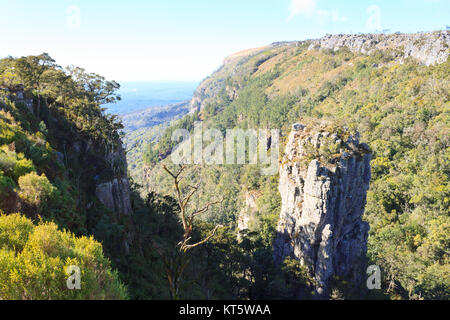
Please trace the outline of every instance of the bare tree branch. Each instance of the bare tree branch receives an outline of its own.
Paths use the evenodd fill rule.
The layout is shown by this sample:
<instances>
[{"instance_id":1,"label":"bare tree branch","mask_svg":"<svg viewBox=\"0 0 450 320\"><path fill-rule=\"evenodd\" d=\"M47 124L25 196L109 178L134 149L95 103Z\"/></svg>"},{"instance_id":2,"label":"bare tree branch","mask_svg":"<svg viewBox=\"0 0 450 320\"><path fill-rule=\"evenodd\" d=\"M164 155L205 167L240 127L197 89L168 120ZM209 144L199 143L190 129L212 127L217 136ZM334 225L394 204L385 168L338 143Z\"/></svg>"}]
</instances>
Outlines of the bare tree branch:
<instances>
[{"instance_id":1,"label":"bare tree branch","mask_svg":"<svg viewBox=\"0 0 450 320\"><path fill-rule=\"evenodd\" d=\"M210 209L213 205L220 204L222 203L224 199L223 198L220 200L208 203L207 204L206 206L201 209L195 211L190 215L193 219L196 216L201 214L204 213Z\"/></svg>"},{"instance_id":2,"label":"bare tree branch","mask_svg":"<svg viewBox=\"0 0 450 320\"><path fill-rule=\"evenodd\" d=\"M224 227L221 225L217 225L209 235L203 240L195 244L187 245L188 244L183 244L181 247L182 250L186 252L186 251L194 248L203 244L207 242L213 237L214 237L218 229Z\"/></svg>"}]
</instances>

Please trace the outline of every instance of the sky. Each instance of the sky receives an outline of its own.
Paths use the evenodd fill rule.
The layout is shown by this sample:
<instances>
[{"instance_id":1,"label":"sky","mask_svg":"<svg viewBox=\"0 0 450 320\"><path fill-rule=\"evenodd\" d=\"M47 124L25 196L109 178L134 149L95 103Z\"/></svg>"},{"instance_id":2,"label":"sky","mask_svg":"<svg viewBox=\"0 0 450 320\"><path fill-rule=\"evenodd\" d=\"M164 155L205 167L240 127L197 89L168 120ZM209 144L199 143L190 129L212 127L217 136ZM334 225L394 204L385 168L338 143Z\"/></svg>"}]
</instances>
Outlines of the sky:
<instances>
[{"instance_id":1,"label":"sky","mask_svg":"<svg viewBox=\"0 0 450 320\"><path fill-rule=\"evenodd\" d=\"M11 56L17 57L47 52L62 66L75 65L117 81L201 81L220 66L225 57L235 52L265 45L278 41L318 38L326 34L390 31L411 32L441 30L450 24L450 0L201 0L15 0L0 0L0 57Z\"/></svg>"}]
</instances>

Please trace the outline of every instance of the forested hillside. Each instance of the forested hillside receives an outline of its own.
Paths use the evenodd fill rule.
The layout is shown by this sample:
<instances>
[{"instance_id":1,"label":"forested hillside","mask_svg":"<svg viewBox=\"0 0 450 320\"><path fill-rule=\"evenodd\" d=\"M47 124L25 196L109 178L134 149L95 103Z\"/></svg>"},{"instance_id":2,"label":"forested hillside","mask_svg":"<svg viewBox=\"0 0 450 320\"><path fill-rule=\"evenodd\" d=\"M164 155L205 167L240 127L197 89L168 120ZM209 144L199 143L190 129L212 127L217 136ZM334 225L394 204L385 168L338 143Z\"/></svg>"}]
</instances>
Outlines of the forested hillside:
<instances>
[{"instance_id":1,"label":"forested hillside","mask_svg":"<svg viewBox=\"0 0 450 320\"><path fill-rule=\"evenodd\" d=\"M76 67L62 68L48 55L0 59L0 299L321 299L449 299L450 285L449 247L450 237L449 133L450 129L449 31L413 35L344 35L303 42L283 42L234 54L226 59L222 67L200 84L190 104L190 113L177 120L141 131L123 132L123 125L117 116L106 114L101 105L118 101L119 84ZM346 239L359 242L360 252L342 253L341 258L357 255L359 265L378 265L382 273L382 290L352 290L347 278L327 274L327 297L317 295L318 279L304 263L292 255L280 255L282 261L274 260L274 240L279 239L282 202L300 192L296 185L284 188L283 183L293 177L305 177L306 166L310 187L321 186L327 178L318 171L330 171L335 188L352 177L359 181L354 190L341 191L348 207L357 196L359 207L341 211L340 223L355 222L363 232L346 229ZM281 130L280 174L262 175L260 165L175 165L169 157L177 141L172 141L173 131L181 128L193 132L200 122L205 129L275 129ZM81 290L68 290L66 268L75 265L81 268ZM335 168L348 160L359 164L347 176ZM170 118L184 115L185 107L159 110ZM152 120L137 114L126 120L147 126ZM122 144L124 140L131 151L128 164ZM299 140L306 147L295 157ZM139 186L128 177L129 172L138 177ZM301 169L296 176L287 162ZM308 173L316 165L317 175ZM282 154L286 147L293 154ZM316 147L308 142L316 139ZM288 236L302 237L294 232Z\"/></svg>"},{"instance_id":2,"label":"forested hillside","mask_svg":"<svg viewBox=\"0 0 450 320\"><path fill-rule=\"evenodd\" d=\"M348 36L342 44L332 47L329 40L281 43L236 54L226 59L223 66L200 85L192 101L192 114L168 129L157 145L150 145L145 156L147 167L144 173L148 190L169 194L173 191L161 165L175 144L171 140L172 132L177 128L193 129L195 121L203 121L203 128L219 128L222 132L230 128L281 128L284 135L288 134L293 123L300 122L307 125L318 120L324 120L361 132L361 141L367 141L373 151L371 187L369 191L364 218L370 225L367 263L381 266L383 278L383 295L390 298L419 299L448 299L450 283L449 246L449 186L449 74L450 68L448 58L449 31L415 35L363 36ZM196 199L198 205L204 204L219 195L224 195L224 201L208 213L206 221L228 225L236 232L239 221L250 218L247 232L266 243L265 249L269 250L280 211L280 200L278 190L278 177L261 176L256 166L244 165L240 166L202 166L191 178L193 182L201 181L202 191ZM261 252L254 252L252 256L255 260ZM428 66L421 62L426 58Z\"/></svg>"},{"instance_id":3,"label":"forested hillside","mask_svg":"<svg viewBox=\"0 0 450 320\"><path fill-rule=\"evenodd\" d=\"M100 105L119 99L116 92L120 85L75 67L62 68L47 54L17 58L0 59L0 225L0 299L149 299L192 298L196 299L257 297L263 293L252 289L252 283L247 274L254 265L247 252L263 246L258 242L238 243L234 231L222 228L210 236L213 226L200 222L191 228L185 241L186 247L210 239L187 255L178 245L186 234L180 219L180 207L173 197L151 193L142 198L126 176L127 164L120 137L123 126L116 116L106 114ZM68 290L67 284L69 266L79 267L81 272L81 291ZM262 286L266 282L261 279L257 285ZM266 258L272 254L266 249Z\"/></svg>"},{"instance_id":4,"label":"forested hillside","mask_svg":"<svg viewBox=\"0 0 450 320\"><path fill-rule=\"evenodd\" d=\"M125 222L121 221L123 212L113 212L95 197L96 186L126 174L126 163L114 154L122 146L118 131L122 126L115 116L105 116L99 105L121 98L114 93L120 87L117 83L107 81L99 75L86 73L83 69L72 67L63 70L48 54L18 58L7 58L0 60L0 85L2 89L0 100L0 239L1 299L77 299L124 298L128 295L116 272L111 271L111 263L104 255L102 246L98 241L108 241L112 249L107 251L110 257L124 250L122 244L126 232L116 232L112 238L109 234ZM71 265L78 265L82 270L82 276L88 279L80 292L68 291L61 279L68 278L64 269Z\"/></svg>"}]
</instances>

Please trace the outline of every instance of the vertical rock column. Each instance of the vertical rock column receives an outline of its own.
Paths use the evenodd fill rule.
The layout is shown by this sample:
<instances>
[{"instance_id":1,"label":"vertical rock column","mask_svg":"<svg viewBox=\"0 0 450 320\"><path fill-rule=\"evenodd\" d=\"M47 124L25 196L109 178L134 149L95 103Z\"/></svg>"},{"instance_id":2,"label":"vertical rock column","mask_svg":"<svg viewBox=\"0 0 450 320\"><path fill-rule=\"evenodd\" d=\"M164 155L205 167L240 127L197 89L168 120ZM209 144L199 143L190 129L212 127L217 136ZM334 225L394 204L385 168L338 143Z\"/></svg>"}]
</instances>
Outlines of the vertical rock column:
<instances>
[{"instance_id":1,"label":"vertical rock column","mask_svg":"<svg viewBox=\"0 0 450 320\"><path fill-rule=\"evenodd\" d=\"M367 145L359 143L359 134L350 135L349 133L334 134L321 130L315 130L296 124L291 132L280 171L280 180L279 189L282 199L282 207L277 231L278 235L274 244L274 258L277 263L282 263L287 256L298 260L307 267L317 283L316 292L319 297L326 297L330 292L330 281L334 275L345 279L353 286L358 286L364 283L365 275L365 259L369 226L362 219L366 202L366 196L371 176L370 164L371 156Z\"/></svg>"}]
</instances>

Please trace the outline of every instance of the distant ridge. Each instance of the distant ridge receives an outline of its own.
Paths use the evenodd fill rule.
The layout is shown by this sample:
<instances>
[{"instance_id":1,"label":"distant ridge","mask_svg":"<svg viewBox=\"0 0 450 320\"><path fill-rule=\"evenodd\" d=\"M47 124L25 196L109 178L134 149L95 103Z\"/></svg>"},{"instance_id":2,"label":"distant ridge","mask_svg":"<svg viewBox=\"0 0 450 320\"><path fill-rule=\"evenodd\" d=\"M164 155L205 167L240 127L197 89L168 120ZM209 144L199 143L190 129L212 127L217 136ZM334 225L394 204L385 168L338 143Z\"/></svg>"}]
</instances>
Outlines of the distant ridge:
<instances>
[{"instance_id":1,"label":"distant ridge","mask_svg":"<svg viewBox=\"0 0 450 320\"><path fill-rule=\"evenodd\" d=\"M143 128L156 126L165 122L169 122L182 116L188 113L190 100L187 100L182 102L164 106L145 108L147 109L135 111L121 116L123 123L125 127L125 131L134 131Z\"/></svg>"},{"instance_id":2,"label":"distant ridge","mask_svg":"<svg viewBox=\"0 0 450 320\"><path fill-rule=\"evenodd\" d=\"M369 55L377 50L389 53L396 63L402 63L408 58L412 58L422 64L427 66L444 63L448 59L450 52L450 31L443 30L431 32L410 34L395 33L391 34L347 34L327 35L319 39L313 39L301 41L285 41L275 42L270 45L238 52L227 57L221 67L199 85L192 98L190 106L190 112L200 111L207 105L209 100L216 96L221 90L225 90L228 96L232 101L236 96L240 86L235 83L226 82L228 77L239 78L253 74L263 64L270 60L275 64L281 62L279 54L294 47L302 47L310 51L316 51L329 50L336 51L343 48L347 48L354 53Z\"/></svg>"}]
</instances>

